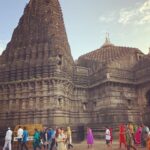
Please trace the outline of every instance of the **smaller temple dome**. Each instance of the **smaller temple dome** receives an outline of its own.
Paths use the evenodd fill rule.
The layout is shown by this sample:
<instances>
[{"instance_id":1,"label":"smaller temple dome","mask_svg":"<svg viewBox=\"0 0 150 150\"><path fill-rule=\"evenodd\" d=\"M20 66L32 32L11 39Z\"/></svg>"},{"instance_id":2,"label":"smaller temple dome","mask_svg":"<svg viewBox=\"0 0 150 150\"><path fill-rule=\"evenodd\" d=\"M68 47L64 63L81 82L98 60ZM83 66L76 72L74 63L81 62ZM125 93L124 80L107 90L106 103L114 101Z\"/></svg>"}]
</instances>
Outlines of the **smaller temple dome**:
<instances>
[{"instance_id":1,"label":"smaller temple dome","mask_svg":"<svg viewBox=\"0 0 150 150\"><path fill-rule=\"evenodd\" d=\"M138 57L136 56L140 56L142 55L143 57L143 53L137 48L128 47L118 46L115 45L110 42L109 35L107 35L106 38L105 43L99 48L83 55L78 58L78 65L86 66L86 67L90 65L86 65L91 63L89 62L97 62L105 64L107 64L113 61L120 60L118 59L123 58L127 56L128 55Z\"/></svg>"}]
</instances>

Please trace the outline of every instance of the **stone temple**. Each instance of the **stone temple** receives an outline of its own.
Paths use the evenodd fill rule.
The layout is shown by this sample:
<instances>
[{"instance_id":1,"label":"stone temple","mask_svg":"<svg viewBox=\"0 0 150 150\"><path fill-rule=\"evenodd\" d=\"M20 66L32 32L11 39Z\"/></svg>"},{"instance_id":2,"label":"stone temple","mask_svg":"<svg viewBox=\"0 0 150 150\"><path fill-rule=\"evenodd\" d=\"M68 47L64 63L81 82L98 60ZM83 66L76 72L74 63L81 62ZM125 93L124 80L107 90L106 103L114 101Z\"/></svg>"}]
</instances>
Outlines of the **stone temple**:
<instances>
[{"instance_id":1,"label":"stone temple","mask_svg":"<svg viewBox=\"0 0 150 150\"><path fill-rule=\"evenodd\" d=\"M30 1L25 8L24 13L13 33L11 41L10 41L0 57L0 129L3 129L7 126L13 126L20 124L40 123L47 126L62 126L71 125L75 127L90 125L96 128L96 127L103 128L106 124L115 127L121 122L132 121L138 123L143 122L150 126L150 54L144 55L139 49L135 48L116 46L110 42L109 37L107 37L103 45L99 48L79 57L77 61L73 60L65 29L61 8L58 0L30 0Z\"/></svg>"}]
</instances>

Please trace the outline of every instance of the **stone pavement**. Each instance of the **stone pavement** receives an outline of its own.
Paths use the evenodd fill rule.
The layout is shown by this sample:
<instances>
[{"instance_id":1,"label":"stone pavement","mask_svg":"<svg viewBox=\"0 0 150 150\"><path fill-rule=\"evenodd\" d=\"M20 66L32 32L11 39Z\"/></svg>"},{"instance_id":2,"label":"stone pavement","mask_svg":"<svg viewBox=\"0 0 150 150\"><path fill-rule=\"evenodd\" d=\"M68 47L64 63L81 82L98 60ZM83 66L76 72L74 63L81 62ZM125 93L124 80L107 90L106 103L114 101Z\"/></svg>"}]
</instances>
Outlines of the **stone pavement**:
<instances>
[{"instance_id":1,"label":"stone pavement","mask_svg":"<svg viewBox=\"0 0 150 150\"><path fill-rule=\"evenodd\" d=\"M121 149L119 148L119 144L118 141L114 141L111 148L107 148L105 143L106 142L101 140L101 141L96 140L94 143L93 147L91 148L87 148L87 145L85 141L79 144L75 144L75 145L74 149L71 150L127 150L123 147ZM146 148L143 148L137 147L137 150L146 150Z\"/></svg>"},{"instance_id":2,"label":"stone pavement","mask_svg":"<svg viewBox=\"0 0 150 150\"><path fill-rule=\"evenodd\" d=\"M119 145L118 141L114 141L111 148L107 148L105 143L106 142L101 140L101 141L96 140L94 143L93 147L91 148L87 148L87 146L86 141L79 143L72 144L74 145L74 148L70 149L71 150L127 150L123 147L122 149L117 148L119 147ZM137 150L146 150L146 148L143 148L137 147ZM2 147L0 147L0 150L2 150ZM17 149L13 149L11 150L15 150ZM32 150L34 149L29 149Z\"/></svg>"}]
</instances>

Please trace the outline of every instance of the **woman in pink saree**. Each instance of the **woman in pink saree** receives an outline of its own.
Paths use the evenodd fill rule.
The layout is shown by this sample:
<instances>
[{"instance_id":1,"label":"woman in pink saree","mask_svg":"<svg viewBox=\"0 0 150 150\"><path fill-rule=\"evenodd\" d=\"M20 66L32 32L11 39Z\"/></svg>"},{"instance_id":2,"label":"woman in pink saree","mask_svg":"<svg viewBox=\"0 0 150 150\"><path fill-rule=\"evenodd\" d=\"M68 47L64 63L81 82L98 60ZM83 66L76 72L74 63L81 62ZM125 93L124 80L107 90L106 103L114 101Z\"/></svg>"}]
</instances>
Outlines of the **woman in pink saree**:
<instances>
[{"instance_id":1,"label":"woman in pink saree","mask_svg":"<svg viewBox=\"0 0 150 150\"><path fill-rule=\"evenodd\" d=\"M137 145L141 144L141 138L142 128L143 127L139 126L135 134L135 142Z\"/></svg>"},{"instance_id":2,"label":"woman in pink saree","mask_svg":"<svg viewBox=\"0 0 150 150\"><path fill-rule=\"evenodd\" d=\"M87 128L87 134L86 141L87 139L88 149L90 146L91 148L94 142L93 134L91 129L89 128Z\"/></svg>"}]
</instances>

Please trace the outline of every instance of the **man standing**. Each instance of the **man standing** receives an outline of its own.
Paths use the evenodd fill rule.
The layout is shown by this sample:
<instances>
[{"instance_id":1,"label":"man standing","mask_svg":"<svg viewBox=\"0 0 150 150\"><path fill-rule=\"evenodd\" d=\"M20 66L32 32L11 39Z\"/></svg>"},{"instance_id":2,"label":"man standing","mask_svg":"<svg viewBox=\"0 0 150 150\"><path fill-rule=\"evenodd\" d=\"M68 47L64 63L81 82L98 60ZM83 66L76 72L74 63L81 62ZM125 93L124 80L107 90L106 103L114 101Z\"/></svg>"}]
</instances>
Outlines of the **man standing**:
<instances>
[{"instance_id":1,"label":"man standing","mask_svg":"<svg viewBox=\"0 0 150 150\"><path fill-rule=\"evenodd\" d=\"M110 135L110 131L108 127L106 127L105 134L105 138L107 147L110 147L110 142L111 136Z\"/></svg>"},{"instance_id":2,"label":"man standing","mask_svg":"<svg viewBox=\"0 0 150 150\"><path fill-rule=\"evenodd\" d=\"M39 148L41 150L40 139L40 134L36 128L33 136L33 149L36 150L36 148Z\"/></svg>"},{"instance_id":3,"label":"man standing","mask_svg":"<svg viewBox=\"0 0 150 150\"><path fill-rule=\"evenodd\" d=\"M50 150L51 145L52 141L52 128L49 128L47 132L48 144L48 150Z\"/></svg>"},{"instance_id":4,"label":"man standing","mask_svg":"<svg viewBox=\"0 0 150 150\"><path fill-rule=\"evenodd\" d=\"M22 143L21 150L23 150L24 146L26 150L28 150L28 148L26 144L28 139L28 132L25 126L23 132L23 136Z\"/></svg>"},{"instance_id":5,"label":"man standing","mask_svg":"<svg viewBox=\"0 0 150 150\"><path fill-rule=\"evenodd\" d=\"M44 127L42 132L41 135L42 143L43 141L44 150L47 150L48 148L48 129L45 127Z\"/></svg>"},{"instance_id":6,"label":"man standing","mask_svg":"<svg viewBox=\"0 0 150 150\"><path fill-rule=\"evenodd\" d=\"M20 150L21 149L21 145L23 136L23 130L20 125L19 128L17 132L18 144L17 149Z\"/></svg>"},{"instance_id":7,"label":"man standing","mask_svg":"<svg viewBox=\"0 0 150 150\"><path fill-rule=\"evenodd\" d=\"M51 132L51 136L52 142L51 143L50 150L53 150L54 145L56 144L55 137L56 133L56 129L52 129Z\"/></svg>"},{"instance_id":8,"label":"man standing","mask_svg":"<svg viewBox=\"0 0 150 150\"><path fill-rule=\"evenodd\" d=\"M9 150L11 150L11 144L12 136L12 132L9 127L6 133L5 139L5 143L3 149L4 150L5 150L8 146Z\"/></svg>"}]
</instances>

